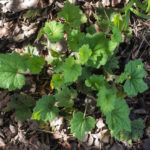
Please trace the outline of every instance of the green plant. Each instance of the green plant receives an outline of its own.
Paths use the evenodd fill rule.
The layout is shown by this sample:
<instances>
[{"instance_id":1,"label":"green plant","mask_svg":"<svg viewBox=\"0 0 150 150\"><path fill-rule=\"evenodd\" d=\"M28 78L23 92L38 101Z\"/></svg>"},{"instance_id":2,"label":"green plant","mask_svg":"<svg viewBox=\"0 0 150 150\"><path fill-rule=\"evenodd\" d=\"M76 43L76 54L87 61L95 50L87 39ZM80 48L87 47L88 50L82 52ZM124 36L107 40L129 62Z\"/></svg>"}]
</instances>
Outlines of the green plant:
<instances>
[{"instance_id":1,"label":"green plant","mask_svg":"<svg viewBox=\"0 0 150 150\"><path fill-rule=\"evenodd\" d=\"M86 131L90 131L93 127L94 129L95 123L95 119L92 117L91 116L85 117L83 113L81 112L77 112L73 117L70 124L71 124L71 132L75 134L76 137L80 140L82 140L84 136L84 134Z\"/></svg>"},{"instance_id":2,"label":"green plant","mask_svg":"<svg viewBox=\"0 0 150 150\"><path fill-rule=\"evenodd\" d=\"M55 106L55 102L56 102L53 96L42 95L44 96L36 102L36 105L34 109L33 110L32 119L47 121L53 121L56 116L57 116L59 111L57 107Z\"/></svg>"},{"instance_id":3,"label":"green plant","mask_svg":"<svg viewBox=\"0 0 150 150\"><path fill-rule=\"evenodd\" d=\"M118 79L118 81L122 83L122 81L123 83L125 79L126 81L124 85L124 90L130 98L131 97L136 96L138 92L141 93L143 93L146 89L147 91L148 87L147 84L143 81L143 77L144 77L148 74L144 71L143 66L143 64L141 60L139 59L138 59L134 61L130 61L125 67L125 69L124 73L122 73Z\"/></svg>"},{"instance_id":4,"label":"green plant","mask_svg":"<svg viewBox=\"0 0 150 150\"><path fill-rule=\"evenodd\" d=\"M51 121L63 111L71 109L71 122L70 121L71 131L80 141L84 138L84 133L90 131L95 125L94 115L89 117L87 110L89 103L86 103L84 110L75 107L75 100L81 92L84 96L88 95L92 95L97 102L96 106L100 108L101 112L106 116L106 122L111 132L112 136L119 140L124 140L128 141L132 139L137 140L137 138L142 136L142 131L144 126L141 120L130 122L129 113L130 115L130 110L124 98L125 93L131 97L143 92L148 88L142 79L147 75L143 68L143 62L139 59L129 62L125 67L125 71L120 76L114 75L111 81L107 78L113 73L113 68L118 68L118 58L114 56L117 49L122 39L120 28L113 23L108 33L96 33L93 29L86 33L80 31L80 26L82 23L86 23L86 17L80 9L67 1L64 7L58 16L64 22L63 24L55 21L47 22L44 28L41 29L38 36L39 39L43 34L46 35L48 44L47 45L51 55L46 59L53 68L54 73L52 77L51 85L54 89L54 94L49 96L45 95L37 101L32 114L32 119L47 121ZM0 54L0 68L1 72L0 77L0 87L9 89L10 90L20 89L25 83L25 78L26 70L29 69L31 73L36 74L40 72L44 62L43 58L38 56L30 55L21 56L16 53L11 54ZM66 52L65 54L61 51L57 51L54 46L61 40L67 44ZM140 133L136 134L134 127L139 125ZM123 94L121 94L123 89L121 84L125 81ZM123 135L128 135L124 138L120 137ZM67 33L67 38L63 35ZM142 88L136 88L140 86Z\"/></svg>"},{"instance_id":5,"label":"green plant","mask_svg":"<svg viewBox=\"0 0 150 150\"><path fill-rule=\"evenodd\" d=\"M4 111L7 112L13 110L15 110L15 120L19 120L24 121L31 118L32 114L32 110L35 105L35 102L33 98L29 96L21 94L14 94L11 98L9 103L8 101L7 107L4 108Z\"/></svg>"}]
</instances>

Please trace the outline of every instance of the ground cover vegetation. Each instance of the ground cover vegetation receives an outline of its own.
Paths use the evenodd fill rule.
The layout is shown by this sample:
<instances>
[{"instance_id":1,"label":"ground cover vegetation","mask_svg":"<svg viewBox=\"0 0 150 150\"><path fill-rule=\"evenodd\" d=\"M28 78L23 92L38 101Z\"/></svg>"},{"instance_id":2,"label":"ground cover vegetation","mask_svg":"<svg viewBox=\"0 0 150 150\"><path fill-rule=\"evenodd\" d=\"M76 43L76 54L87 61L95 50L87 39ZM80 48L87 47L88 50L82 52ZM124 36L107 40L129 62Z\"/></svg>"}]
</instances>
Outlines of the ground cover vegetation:
<instances>
[{"instance_id":1,"label":"ground cover vegetation","mask_svg":"<svg viewBox=\"0 0 150 150\"><path fill-rule=\"evenodd\" d=\"M96 106L106 118L106 122L113 137L120 141L126 141L132 145L132 140L137 141L137 139L143 135L143 130L145 127L144 122L141 118L134 120L130 120L130 110L125 98L128 97L135 97L138 93L142 93L149 88L143 79L147 74L143 67L144 65L141 59L130 60L125 66L124 71L120 74L114 74L114 69L119 69L118 61L120 56L116 56L120 44L123 40L122 36L129 39L132 35L132 30L129 26L130 16L131 11L140 17L145 18L150 18L146 13L148 13L150 8L150 1L146 0L144 4L137 0L132 0L119 12L113 10L113 9L99 7L95 16L96 22L101 32L97 32L94 25L88 26L85 31L81 31L81 26L87 22L86 16L79 7L67 1L61 11L57 14L59 21L54 20L45 23L45 25L39 32L37 38L41 40L44 35L47 41L41 41L48 49L50 54L45 60L43 57L37 56L32 52L35 50L30 47L28 48L28 52L21 55L15 52L11 54L0 54L0 87L11 91L22 88L25 84L25 76L29 74L39 74L42 70L45 64L50 64L53 68L53 73L50 84L50 88L54 91L51 95L44 95L36 101L32 98L21 95L12 97L4 111L15 110L16 120L21 120L23 121L27 119L41 120L45 122L54 120L56 116L65 114L64 116L68 122L68 126L72 126L70 132L74 134L79 140L83 140L85 132L91 131L95 126L96 121L94 117L87 114L87 109L90 102L86 101L84 110L78 110L75 106L77 97L81 94L85 96L90 95L94 97L96 101ZM61 41L67 44L65 51L61 51L57 50L57 42ZM137 9L132 5L136 3Z\"/></svg>"}]
</instances>

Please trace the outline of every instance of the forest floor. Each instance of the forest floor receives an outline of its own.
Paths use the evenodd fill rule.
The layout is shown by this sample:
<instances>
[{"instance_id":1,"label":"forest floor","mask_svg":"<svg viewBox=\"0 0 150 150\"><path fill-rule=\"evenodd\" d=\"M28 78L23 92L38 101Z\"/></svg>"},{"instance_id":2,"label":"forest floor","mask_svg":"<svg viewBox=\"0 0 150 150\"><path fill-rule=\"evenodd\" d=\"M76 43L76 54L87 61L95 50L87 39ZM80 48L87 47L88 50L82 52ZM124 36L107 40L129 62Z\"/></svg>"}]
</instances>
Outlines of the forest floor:
<instances>
[{"instance_id":1,"label":"forest floor","mask_svg":"<svg viewBox=\"0 0 150 150\"><path fill-rule=\"evenodd\" d=\"M131 111L131 117L136 118L140 117L144 120L146 127L144 130L144 136L131 146L126 143L119 142L112 138L105 123L105 118L100 116L96 121L96 129L85 137L83 141L78 141L73 135L69 133L69 129L66 125L63 117L58 117L50 124L39 124L35 121L29 120L23 122L15 120L15 111L5 112L3 110L9 101L14 94L28 94L36 99L45 94L51 93L50 85L51 75L51 68L48 64L39 75L28 75L26 78L26 85L20 90L9 92L8 90L0 89L0 149L9 150L100 150L150 150L150 89L136 97L126 99ZM10 1L8 0L3 0L0 3L0 53L9 53L16 51L21 54L26 49L29 44L36 47L40 55L44 57L47 55L47 51L36 38L39 31L46 21L49 21L57 18L57 12L59 12L64 4L64 0L32 0L29 5L28 0L23 1L19 0ZM120 56L119 63L120 68L124 68L125 64L130 60L138 58L141 58L144 64L144 68L148 73L145 81L150 88L150 20L145 20L131 14L131 21L130 26L133 30L133 34L132 38L125 40L120 44L119 49L118 56ZM90 23L93 22L93 15L100 2L96 0L81 1L83 0L77 2L77 4L85 13ZM34 18L28 17L25 15L27 11L34 8L40 8L40 13ZM111 5L117 9L121 9L122 5L118 1Z\"/></svg>"}]
</instances>

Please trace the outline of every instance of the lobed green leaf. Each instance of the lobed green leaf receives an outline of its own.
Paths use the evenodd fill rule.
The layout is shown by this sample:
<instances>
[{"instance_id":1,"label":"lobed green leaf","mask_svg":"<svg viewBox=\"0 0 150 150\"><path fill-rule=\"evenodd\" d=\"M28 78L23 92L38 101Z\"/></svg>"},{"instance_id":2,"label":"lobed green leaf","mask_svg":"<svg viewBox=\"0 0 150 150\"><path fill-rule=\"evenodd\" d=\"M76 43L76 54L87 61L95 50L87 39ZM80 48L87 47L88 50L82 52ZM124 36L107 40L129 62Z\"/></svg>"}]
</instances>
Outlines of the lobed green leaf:
<instances>
[{"instance_id":1,"label":"lobed green leaf","mask_svg":"<svg viewBox=\"0 0 150 150\"><path fill-rule=\"evenodd\" d=\"M106 122L108 125L109 129L116 133L120 132L121 131L125 131L123 130L131 132L131 126L129 116L130 111L128 106L126 102L124 101L126 100L121 99L117 99L115 102L114 108L111 112L106 115Z\"/></svg>"},{"instance_id":2,"label":"lobed green leaf","mask_svg":"<svg viewBox=\"0 0 150 150\"><path fill-rule=\"evenodd\" d=\"M64 107L68 108L66 107L72 107L74 105L74 101L73 101L77 96L77 92L75 90L67 88L66 86L65 88L64 88L56 94L55 93L55 97L59 104L59 106Z\"/></svg>"},{"instance_id":3,"label":"lobed green leaf","mask_svg":"<svg viewBox=\"0 0 150 150\"><path fill-rule=\"evenodd\" d=\"M94 118L90 116L89 116L86 118L84 118L84 114L82 112L78 112L75 114L74 115L70 123L71 125L71 133L74 133L76 137L80 140L82 140L84 136L85 132L87 132L91 130L93 127L94 129L95 123L96 123Z\"/></svg>"},{"instance_id":4,"label":"lobed green leaf","mask_svg":"<svg viewBox=\"0 0 150 150\"><path fill-rule=\"evenodd\" d=\"M128 64L126 64L125 69L125 74L129 75L128 76L128 77L124 85L124 90L130 98L131 97L135 96L139 93L137 92L141 93L148 89L148 88L147 84L143 81L143 79L147 74L145 70L143 68L143 64L141 60L140 59L136 59L136 60L128 62Z\"/></svg>"},{"instance_id":5,"label":"lobed green leaf","mask_svg":"<svg viewBox=\"0 0 150 150\"><path fill-rule=\"evenodd\" d=\"M105 77L102 75L96 75L94 74L91 76L86 80L85 81L85 85L88 87L90 87L94 90L100 90L105 84Z\"/></svg>"},{"instance_id":6,"label":"lobed green leaf","mask_svg":"<svg viewBox=\"0 0 150 150\"><path fill-rule=\"evenodd\" d=\"M67 1L64 6L61 12L58 13L58 17L60 18L64 18L66 22L66 24L70 27L78 28L80 25L81 24L86 23L87 19L85 15L83 13L79 8L78 6L74 6L74 4L72 4L68 1Z\"/></svg>"},{"instance_id":7,"label":"lobed green leaf","mask_svg":"<svg viewBox=\"0 0 150 150\"><path fill-rule=\"evenodd\" d=\"M75 82L82 73L82 68L80 64L77 64L73 57L68 57L70 58L67 58L65 62L63 64L61 70L62 68L64 78L64 82L67 83L71 82Z\"/></svg>"},{"instance_id":8,"label":"lobed green leaf","mask_svg":"<svg viewBox=\"0 0 150 150\"><path fill-rule=\"evenodd\" d=\"M46 23L44 29L44 31L48 38L51 42L55 42L60 41L61 38L62 40L63 36L63 29L64 25L60 23L59 23L54 20L55 21L47 22Z\"/></svg>"},{"instance_id":9,"label":"lobed green leaf","mask_svg":"<svg viewBox=\"0 0 150 150\"><path fill-rule=\"evenodd\" d=\"M72 52L73 51L79 51L79 49L84 43L85 38L85 34L81 32L78 30L71 30L68 34L68 44Z\"/></svg>"},{"instance_id":10,"label":"lobed green leaf","mask_svg":"<svg viewBox=\"0 0 150 150\"><path fill-rule=\"evenodd\" d=\"M59 109L53 104L55 104L55 100L53 96L51 96L43 95L41 99L39 99L36 103L36 105L33 110L32 119L46 121L44 122L48 121L52 121L54 120L56 116L58 116Z\"/></svg>"},{"instance_id":11,"label":"lobed green leaf","mask_svg":"<svg viewBox=\"0 0 150 150\"><path fill-rule=\"evenodd\" d=\"M109 113L110 113L114 110L115 106L114 107L116 99L116 95L114 91L105 87L104 85L99 91L99 93L97 95L98 97L96 106L99 106L100 107L103 114L106 115Z\"/></svg>"},{"instance_id":12,"label":"lobed green leaf","mask_svg":"<svg viewBox=\"0 0 150 150\"><path fill-rule=\"evenodd\" d=\"M83 45L79 50L79 60L82 65L86 63L90 57L92 53L92 51L89 47L89 45Z\"/></svg>"},{"instance_id":13,"label":"lobed green leaf","mask_svg":"<svg viewBox=\"0 0 150 150\"><path fill-rule=\"evenodd\" d=\"M27 61L27 66L33 74L38 74L42 71L41 70L45 63L44 59L41 57L37 56L33 55L35 56L31 56L33 57L28 60Z\"/></svg>"},{"instance_id":14,"label":"lobed green leaf","mask_svg":"<svg viewBox=\"0 0 150 150\"><path fill-rule=\"evenodd\" d=\"M11 54L0 54L0 87L2 88L6 88L10 91L14 90L18 88L19 89L21 89L25 83L25 78L23 74L21 73L24 72L27 70L26 62L25 64L26 60L27 59L23 56L21 56L15 52Z\"/></svg>"}]
</instances>

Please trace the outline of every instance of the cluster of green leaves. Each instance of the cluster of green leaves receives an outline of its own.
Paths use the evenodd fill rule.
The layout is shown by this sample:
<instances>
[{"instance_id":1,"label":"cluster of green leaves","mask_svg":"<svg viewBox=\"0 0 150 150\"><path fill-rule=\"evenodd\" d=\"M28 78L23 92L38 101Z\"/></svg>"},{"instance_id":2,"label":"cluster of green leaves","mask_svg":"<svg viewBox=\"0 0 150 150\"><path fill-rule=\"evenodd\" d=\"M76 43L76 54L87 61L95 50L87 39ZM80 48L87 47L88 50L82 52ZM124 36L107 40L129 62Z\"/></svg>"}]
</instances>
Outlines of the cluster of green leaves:
<instances>
[{"instance_id":1,"label":"cluster of green leaves","mask_svg":"<svg viewBox=\"0 0 150 150\"><path fill-rule=\"evenodd\" d=\"M113 136L113 133L119 134L123 132L132 132L131 124L129 117L130 110L124 99L117 97L118 89L113 86L107 82L107 78L103 75L93 74L91 70L98 69L103 67L105 71L111 74L113 68L118 68L118 57L114 57L114 51L118 46L122 39L121 31L125 31L128 30L129 17L129 13L127 13L123 16L111 10L107 10L107 16L101 13L100 19L102 28L106 32L100 33L96 33L93 26L87 28L87 33L82 32L79 30L80 24L87 22L85 16L78 7L67 2L62 10L58 15L58 17L64 19L64 24L59 23L55 21L50 22L45 24L44 31L51 43L58 42L61 38L61 40L65 40L63 34L65 30L68 36L66 41L70 55L65 57L60 55L52 57L50 57L51 63L54 69L54 74L52 78L52 83L54 87L56 93L54 96L60 107L73 107L74 103L72 97L70 93L72 89L67 87L70 86L74 83L79 84L85 81L85 85L92 90L97 91L97 105L106 117L106 122ZM122 73L120 77L116 81L117 84L120 79L123 76L127 77L132 76L132 81L127 78L124 79L121 83L126 80L124 87L124 91L126 92L128 96L136 96L138 92L146 91L147 87L143 80L146 74L143 68L142 62L140 60L136 60L128 63L125 68L125 73ZM94 127L95 121L91 116L86 117L86 115L80 111L75 113L71 122L71 132L74 133L77 138L81 140L84 136L84 132L89 130ZM137 80L139 85L141 89L133 91L132 85L135 89ZM58 28L58 33L56 29L55 34L49 34L52 28ZM138 67L135 65L133 70L133 64L137 62L141 62ZM74 99L77 97L77 93L73 89L72 94L75 93ZM88 76L85 72L85 70L91 71ZM112 26L109 28L106 24ZM102 7L99 11L104 10ZM109 39L107 35L107 34L110 34ZM106 30L104 26L108 28ZM56 36L60 38L55 38ZM141 83L143 85L141 88ZM109 17L110 19L106 18Z\"/></svg>"},{"instance_id":2,"label":"cluster of green leaves","mask_svg":"<svg viewBox=\"0 0 150 150\"><path fill-rule=\"evenodd\" d=\"M84 112L74 109L74 102L77 98L80 91L77 87L80 85L86 89L85 95L93 92L96 93L97 104L96 105L106 117L106 122L112 134L116 139L129 141L132 139L137 140L137 138L142 136L142 131L144 127L142 120L137 120L130 122L129 113L130 115L130 110L124 98L118 94L120 91L118 84L124 83L124 92L130 97L136 96L138 93L142 93L148 88L143 79L146 75L146 73L143 68L143 62L139 59L132 61L126 64L124 72L119 76L114 75L115 82L108 82L108 75L113 74L113 69L118 67L118 57L115 57L115 52L122 41L121 31L126 31L128 26L129 14L128 12L123 16L117 13L112 13L112 10L108 10L108 15L100 16L102 21L100 27L104 26L106 24L112 26L105 26L108 28L104 28L104 32L96 33L96 32L93 26L88 27L85 32L80 32L80 25L86 23L87 19L83 12L77 7L67 1L64 6L61 12L58 13L58 18L62 19L62 23L56 21L46 22L44 27L40 31L38 37L39 38L44 35L47 37L48 43L47 45L51 54L47 60L53 68L54 73L51 82L51 86L54 87L54 94L49 96L45 95L36 102L32 115L32 119L47 121L53 121L55 117L61 114L61 110L66 110L73 109L73 116L70 122L71 127L71 131L79 140L83 139L85 133L95 127L95 118L87 115L86 111L88 103L86 105ZM44 64L44 58L29 54L22 57L16 53L11 54L0 54L0 87L9 89L10 90L20 89L25 83L24 73L29 69L34 74L38 74L41 70ZM61 41L65 42L67 46L65 55L62 51L55 50L56 46L55 45ZM11 101L12 107L9 109L15 109L17 115L20 110L16 101ZM22 107L23 111L25 108L29 110L32 105L27 105ZM126 22L123 21L121 17L125 18ZM106 17L110 18L106 21ZM67 38L63 35L67 35Z\"/></svg>"}]
</instances>

